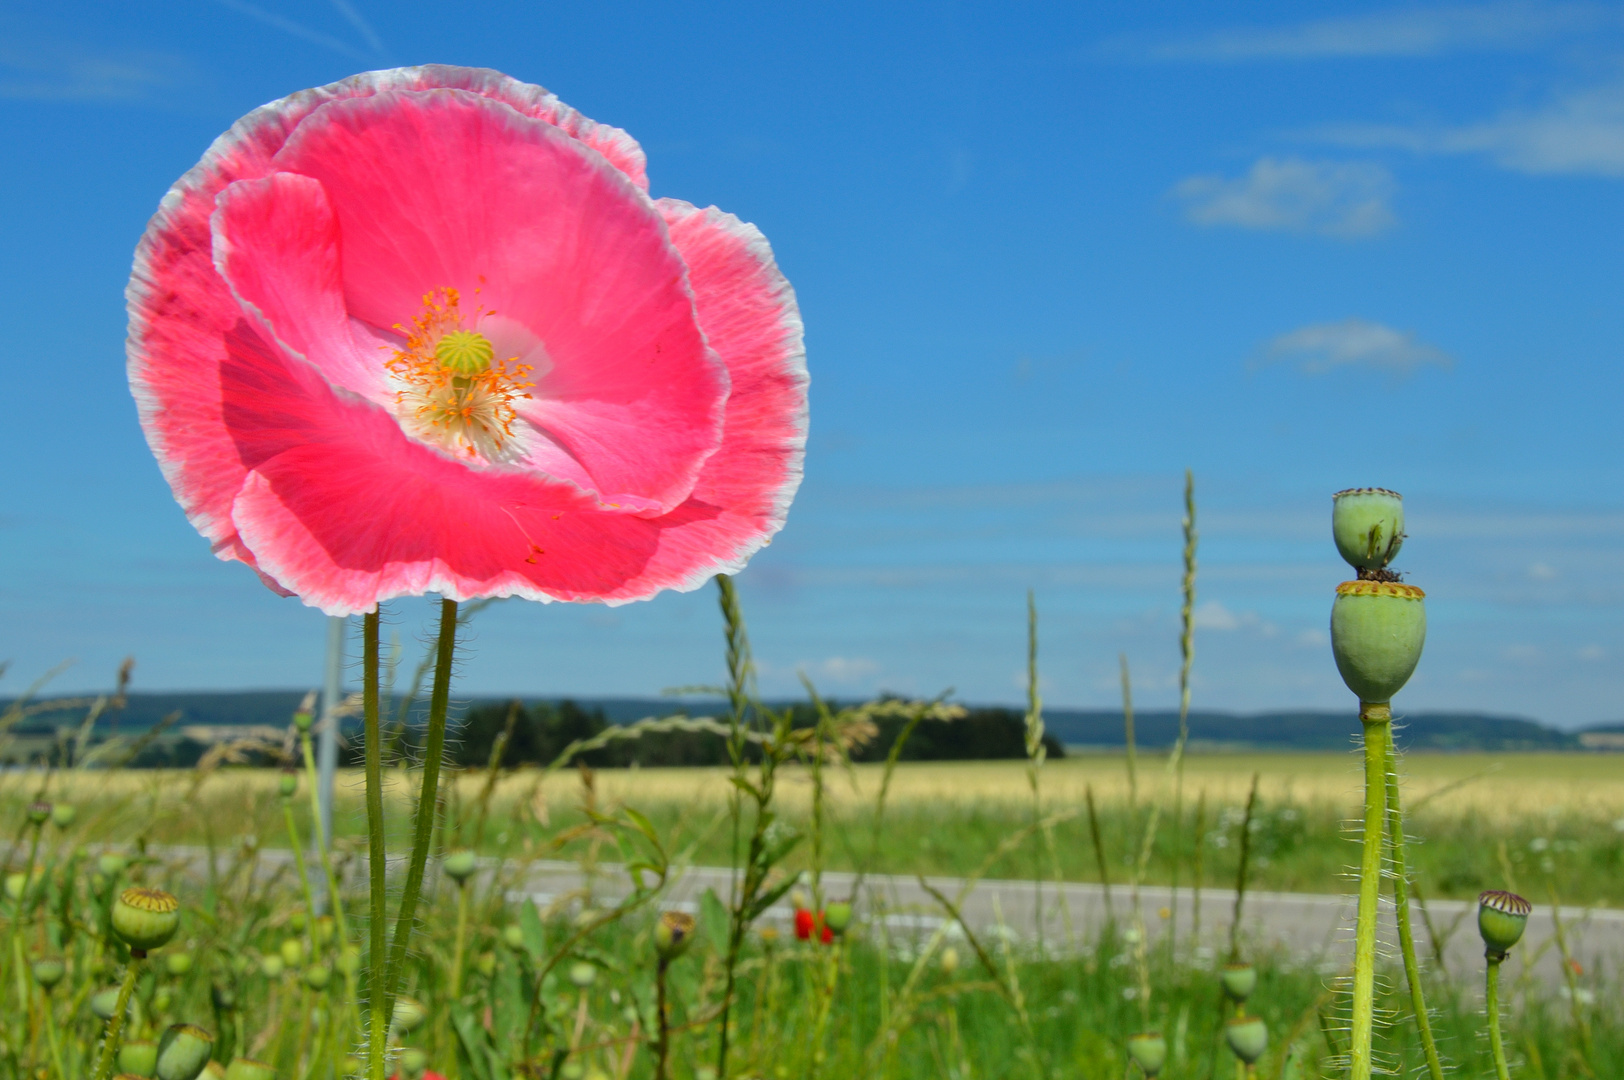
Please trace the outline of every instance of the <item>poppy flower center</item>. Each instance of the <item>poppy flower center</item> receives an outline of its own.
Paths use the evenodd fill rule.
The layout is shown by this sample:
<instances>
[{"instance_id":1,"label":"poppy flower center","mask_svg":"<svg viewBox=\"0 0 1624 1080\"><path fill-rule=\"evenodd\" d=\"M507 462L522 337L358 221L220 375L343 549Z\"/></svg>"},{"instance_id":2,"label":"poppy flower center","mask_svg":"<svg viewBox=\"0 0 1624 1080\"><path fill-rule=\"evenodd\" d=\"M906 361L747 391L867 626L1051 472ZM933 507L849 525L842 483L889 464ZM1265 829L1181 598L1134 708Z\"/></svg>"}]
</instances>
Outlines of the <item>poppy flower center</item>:
<instances>
[{"instance_id":1,"label":"poppy flower center","mask_svg":"<svg viewBox=\"0 0 1624 1080\"><path fill-rule=\"evenodd\" d=\"M464 314L458 289L441 286L424 295L422 309L409 326L394 326L407 340L384 365L397 380L396 410L403 429L413 437L461 456L497 462L513 456L515 401L527 399L531 365L518 363L517 356L496 363L496 347L486 335L468 327L495 313L477 308Z\"/></svg>"}]
</instances>

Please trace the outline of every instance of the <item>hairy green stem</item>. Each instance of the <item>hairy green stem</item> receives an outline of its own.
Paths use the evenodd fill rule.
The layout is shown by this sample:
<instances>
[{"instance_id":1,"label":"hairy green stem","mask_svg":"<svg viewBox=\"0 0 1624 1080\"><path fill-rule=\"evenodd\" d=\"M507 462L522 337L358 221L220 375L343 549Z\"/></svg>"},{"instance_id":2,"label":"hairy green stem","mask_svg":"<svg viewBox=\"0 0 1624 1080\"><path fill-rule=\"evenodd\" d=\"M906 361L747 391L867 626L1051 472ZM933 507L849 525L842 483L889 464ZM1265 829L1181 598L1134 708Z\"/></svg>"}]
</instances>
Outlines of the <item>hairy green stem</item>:
<instances>
[{"instance_id":1,"label":"hairy green stem","mask_svg":"<svg viewBox=\"0 0 1624 1080\"><path fill-rule=\"evenodd\" d=\"M60 1039L54 1018L50 994L42 990L42 1007L48 1045L53 1067L58 1080L68 1080L68 1076L63 1064Z\"/></svg>"},{"instance_id":2,"label":"hairy green stem","mask_svg":"<svg viewBox=\"0 0 1624 1080\"><path fill-rule=\"evenodd\" d=\"M102 1051L94 1075L94 1080L106 1080L111 1076L120 1046L123 1024L145 954L133 951L122 983L113 1014L108 1021Z\"/></svg>"},{"instance_id":3,"label":"hairy green stem","mask_svg":"<svg viewBox=\"0 0 1624 1080\"><path fill-rule=\"evenodd\" d=\"M1378 908L1386 814L1386 752L1388 733L1382 729L1390 723L1390 707L1385 703L1362 703L1361 720L1364 732L1365 780L1365 805L1356 929L1350 1044L1350 1075L1353 1080L1369 1080L1372 1074L1372 1042L1374 1023L1374 985Z\"/></svg>"},{"instance_id":4,"label":"hairy green stem","mask_svg":"<svg viewBox=\"0 0 1624 1080\"><path fill-rule=\"evenodd\" d=\"M1393 740L1392 724L1388 722L1386 736L1387 771L1386 776L1387 818L1394 882L1395 915L1401 952L1411 998L1412 1009L1432 1080L1444 1080L1443 1069L1433 1034L1415 948L1408 893L1406 845L1400 799L1397 750Z\"/></svg>"},{"instance_id":5,"label":"hairy green stem","mask_svg":"<svg viewBox=\"0 0 1624 1080\"><path fill-rule=\"evenodd\" d=\"M411 935L438 808L438 781L443 757L451 672L453 665L457 619L457 601L442 598L436 660L422 765L423 772L414 825L414 839L401 906L397 915L384 982L385 1004L391 1008L399 983Z\"/></svg>"},{"instance_id":6,"label":"hairy green stem","mask_svg":"<svg viewBox=\"0 0 1624 1080\"><path fill-rule=\"evenodd\" d=\"M311 961L318 955L318 944L316 936L316 918L313 892L311 888L300 837L293 814L291 798L282 798L284 818L294 856L296 869L307 911L306 927ZM319 817L317 830L319 833Z\"/></svg>"},{"instance_id":7,"label":"hairy green stem","mask_svg":"<svg viewBox=\"0 0 1624 1080\"><path fill-rule=\"evenodd\" d=\"M453 959L450 983L450 997L453 1003L460 999L464 968L469 912L468 888L466 882L459 882L458 887L458 907Z\"/></svg>"},{"instance_id":8,"label":"hairy green stem","mask_svg":"<svg viewBox=\"0 0 1624 1080\"><path fill-rule=\"evenodd\" d=\"M667 1010L666 989L668 961L663 956L657 960L656 985L657 1035L655 1045L655 1054L656 1058L654 1080L667 1080L670 1037Z\"/></svg>"},{"instance_id":9,"label":"hairy green stem","mask_svg":"<svg viewBox=\"0 0 1624 1080\"><path fill-rule=\"evenodd\" d=\"M1510 1080L1500 1027L1499 986L1499 969L1504 957L1491 955L1487 958L1486 973L1486 1007L1491 1054L1495 1066L1497 1080Z\"/></svg>"},{"instance_id":10,"label":"hairy green stem","mask_svg":"<svg viewBox=\"0 0 1624 1080\"><path fill-rule=\"evenodd\" d=\"M387 916L385 826L383 808L379 684L379 612L375 609L363 616L363 709L366 788L369 846L369 932L368 983L370 1021L367 1033L368 1073L370 1080L386 1080L385 1058L389 1013L386 1001L386 924Z\"/></svg>"}]
</instances>

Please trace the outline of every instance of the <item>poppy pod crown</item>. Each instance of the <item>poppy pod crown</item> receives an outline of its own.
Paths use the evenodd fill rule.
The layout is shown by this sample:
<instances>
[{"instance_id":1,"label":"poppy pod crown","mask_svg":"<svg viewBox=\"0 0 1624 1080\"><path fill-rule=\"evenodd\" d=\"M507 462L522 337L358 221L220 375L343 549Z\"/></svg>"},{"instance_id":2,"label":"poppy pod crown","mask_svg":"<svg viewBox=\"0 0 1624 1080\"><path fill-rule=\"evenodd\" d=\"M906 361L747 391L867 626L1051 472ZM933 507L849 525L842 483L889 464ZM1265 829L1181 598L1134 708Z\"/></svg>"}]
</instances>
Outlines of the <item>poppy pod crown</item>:
<instances>
[{"instance_id":1,"label":"poppy pod crown","mask_svg":"<svg viewBox=\"0 0 1624 1080\"><path fill-rule=\"evenodd\" d=\"M455 601L490 595L623 604L739 569L781 527L801 475L808 409L799 309L761 231L721 211L649 195L643 152L625 132L586 119L545 91L488 70L431 66L369 73L272 102L241 119L165 197L138 248L129 290L129 375L145 433L180 504L220 558L248 563L273 588L336 615L370 611L381 599L436 591Z\"/></svg>"}]
</instances>

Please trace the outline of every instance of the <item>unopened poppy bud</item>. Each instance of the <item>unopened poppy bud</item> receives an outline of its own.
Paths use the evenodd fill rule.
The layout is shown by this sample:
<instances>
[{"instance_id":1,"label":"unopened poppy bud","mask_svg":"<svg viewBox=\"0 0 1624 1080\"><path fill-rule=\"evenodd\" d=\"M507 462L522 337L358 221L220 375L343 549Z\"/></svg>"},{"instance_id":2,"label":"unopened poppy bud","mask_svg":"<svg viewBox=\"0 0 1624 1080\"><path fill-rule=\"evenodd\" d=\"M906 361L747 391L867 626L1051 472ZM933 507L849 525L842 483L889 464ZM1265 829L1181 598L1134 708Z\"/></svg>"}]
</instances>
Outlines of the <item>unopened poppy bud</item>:
<instances>
[{"instance_id":1,"label":"unopened poppy bud","mask_svg":"<svg viewBox=\"0 0 1624 1080\"><path fill-rule=\"evenodd\" d=\"M467 881L476 872L477 862L474 851L463 849L448 854L442 861L442 871L460 885Z\"/></svg>"},{"instance_id":2,"label":"unopened poppy bud","mask_svg":"<svg viewBox=\"0 0 1624 1080\"><path fill-rule=\"evenodd\" d=\"M179 901L175 896L162 890L143 887L133 887L124 890L114 904L111 914L112 928L131 949L133 954L143 955L148 951L162 946L172 939L179 927Z\"/></svg>"},{"instance_id":3,"label":"unopened poppy bud","mask_svg":"<svg viewBox=\"0 0 1624 1080\"><path fill-rule=\"evenodd\" d=\"M956 948L949 946L943 949L938 962L941 972L946 976L951 977L958 969L960 962L960 958Z\"/></svg>"},{"instance_id":4,"label":"unopened poppy bud","mask_svg":"<svg viewBox=\"0 0 1624 1080\"><path fill-rule=\"evenodd\" d=\"M298 968L304 961L304 946L301 940L294 938L287 938L282 941L279 948L279 953L285 966L289 968Z\"/></svg>"},{"instance_id":5,"label":"unopened poppy bud","mask_svg":"<svg viewBox=\"0 0 1624 1080\"><path fill-rule=\"evenodd\" d=\"M1402 496L1395 492L1379 488L1357 488L1337 492L1333 497L1333 537L1340 555L1354 568L1364 570L1378 570L1387 567L1400 550L1404 537L1404 512Z\"/></svg>"},{"instance_id":6,"label":"unopened poppy bud","mask_svg":"<svg viewBox=\"0 0 1624 1080\"><path fill-rule=\"evenodd\" d=\"M360 951L358 946L348 945L343 948L336 960L335 965L340 973L347 976L354 975L360 968Z\"/></svg>"},{"instance_id":7,"label":"unopened poppy bud","mask_svg":"<svg viewBox=\"0 0 1624 1080\"><path fill-rule=\"evenodd\" d=\"M790 898L792 907L797 910L808 909L811 902L807 893L803 889L797 888L791 891Z\"/></svg>"},{"instance_id":8,"label":"unopened poppy bud","mask_svg":"<svg viewBox=\"0 0 1624 1080\"><path fill-rule=\"evenodd\" d=\"M1422 652L1426 631L1424 592L1413 585L1359 579L1338 585L1331 618L1331 642L1337 667L1347 687L1364 703L1387 704L1413 674Z\"/></svg>"},{"instance_id":9,"label":"unopened poppy bud","mask_svg":"<svg viewBox=\"0 0 1624 1080\"><path fill-rule=\"evenodd\" d=\"M427 1012L423 1005L414 999L402 996L396 999L392 1015L392 1027L400 1033L408 1034L422 1025L427 1018Z\"/></svg>"},{"instance_id":10,"label":"unopened poppy bud","mask_svg":"<svg viewBox=\"0 0 1624 1080\"><path fill-rule=\"evenodd\" d=\"M120 995L120 988L115 986L105 988L91 995L88 1004L91 1011L98 1019L106 1021L112 1018L117 1008L117 1002Z\"/></svg>"},{"instance_id":11,"label":"unopened poppy bud","mask_svg":"<svg viewBox=\"0 0 1624 1080\"><path fill-rule=\"evenodd\" d=\"M584 1064L575 1060L565 1061L560 1070L561 1080L585 1080L586 1072Z\"/></svg>"},{"instance_id":12,"label":"unopened poppy bud","mask_svg":"<svg viewBox=\"0 0 1624 1080\"><path fill-rule=\"evenodd\" d=\"M278 788L280 796L284 799L290 799L295 795L298 789L298 775L292 771L283 771L279 778Z\"/></svg>"},{"instance_id":13,"label":"unopened poppy bud","mask_svg":"<svg viewBox=\"0 0 1624 1080\"><path fill-rule=\"evenodd\" d=\"M662 961L670 961L684 953L691 943L696 923L692 915L676 911L666 911L661 913L654 929L654 941L657 952Z\"/></svg>"},{"instance_id":14,"label":"unopened poppy bud","mask_svg":"<svg viewBox=\"0 0 1624 1080\"><path fill-rule=\"evenodd\" d=\"M293 723L297 730L301 732L307 732L312 728L314 720L314 715L310 710L304 709L300 709L293 714Z\"/></svg>"},{"instance_id":15,"label":"unopened poppy bud","mask_svg":"<svg viewBox=\"0 0 1624 1080\"><path fill-rule=\"evenodd\" d=\"M65 966L62 960L52 957L36 959L31 966L32 973L35 980L46 992L52 989L65 977Z\"/></svg>"},{"instance_id":16,"label":"unopened poppy bud","mask_svg":"<svg viewBox=\"0 0 1624 1080\"><path fill-rule=\"evenodd\" d=\"M97 864L97 871L104 877L110 880L116 878L124 872L127 864L125 858L121 854L110 852L105 852L98 857Z\"/></svg>"},{"instance_id":17,"label":"unopened poppy bud","mask_svg":"<svg viewBox=\"0 0 1624 1080\"><path fill-rule=\"evenodd\" d=\"M311 990L320 991L326 989L330 982L331 976L331 970L324 965L315 964L307 968L304 974L305 983Z\"/></svg>"},{"instance_id":18,"label":"unopened poppy bud","mask_svg":"<svg viewBox=\"0 0 1624 1080\"><path fill-rule=\"evenodd\" d=\"M158 1052L157 1046L151 1042L137 1040L124 1042L120 1048L117 1057L117 1067L121 1073L142 1077L152 1077L155 1071Z\"/></svg>"},{"instance_id":19,"label":"unopened poppy bud","mask_svg":"<svg viewBox=\"0 0 1624 1080\"><path fill-rule=\"evenodd\" d=\"M275 1080L276 1072L273 1066L256 1060L236 1056L225 1069L225 1080Z\"/></svg>"},{"instance_id":20,"label":"unopened poppy bud","mask_svg":"<svg viewBox=\"0 0 1624 1080\"><path fill-rule=\"evenodd\" d=\"M158 1045L155 1073L157 1080L195 1080L208 1064L213 1049L214 1039L211 1033L195 1025L182 1023L170 1026L161 1037Z\"/></svg>"},{"instance_id":21,"label":"unopened poppy bud","mask_svg":"<svg viewBox=\"0 0 1624 1080\"><path fill-rule=\"evenodd\" d=\"M279 978L283 973L285 966L281 954L269 954L262 957L260 964L261 971L267 977L273 979Z\"/></svg>"},{"instance_id":22,"label":"unopened poppy bud","mask_svg":"<svg viewBox=\"0 0 1624 1080\"><path fill-rule=\"evenodd\" d=\"M28 806L27 814L29 822L36 826L42 826L50 819L52 812L52 804L47 801L35 801Z\"/></svg>"},{"instance_id":23,"label":"unopened poppy bud","mask_svg":"<svg viewBox=\"0 0 1624 1080\"><path fill-rule=\"evenodd\" d=\"M1521 896L1505 891L1492 890L1483 892L1479 898L1478 926L1486 948L1486 955L1492 960L1502 960L1510 948L1517 944L1524 933L1532 905Z\"/></svg>"},{"instance_id":24,"label":"unopened poppy bud","mask_svg":"<svg viewBox=\"0 0 1624 1080\"><path fill-rule=\"evenodd\" d=\"M521 950L524 946L524 934L519 926L511 924L504 927L502 931L502 938L505 945L514 950Z\"/></svg>"},{"instance_id":25,"label":"unopened poppy bud","mask_svg":"<svg viewBox=\"0 0 1624 1080\"><path fill-rule=\"evenodd\" d=\"M1225 994L1234 1002L1245 1002L1255 989L1257 982L1257 972L1254 966L1248 963L1232 963L1226 965L1220 973L1220 981Z\"/></svg>"},{"instance_id":26,"label":"unopened poppy bud","mask_svg":"<svg viewBox=\"0 0 1624 1080\"><path fill-rule=\"evenodd\" d=\"M1262 1056L1268 1046L1268 1034L1266 1025L1262 1018L1257 1016L1245 1016L1228 1019L1225 1029L1225 1040L1237 1058L1249 1065L1255 1064Z\"/></svg>"},{"instance_id":27,"label":"unopened poppy bud","mask_svg":"<svg viewBox=\"0 0 1624 1080\"><path fill-rule=\"evenodd\" d=\"M175 952L166 956L165 961L166 969L171 976L181 977L187 975L193 967L193 958L191 954L186 952Z\"/></svg>"},{"instance_id":28,"label":"unopened poppy bud","mask_svg":"<svg viewBox=\"0 0 1624 1080\"><path fill-rule=\"evenodd\" d=\"M318 917L314 925L314 937L318 944L325 945L333 940L335 933L335 924L332 916L324 915Z\"/></svg>"},{"instance_id":29,"label":"unopened poppy bud","mask_svg":"<svg viewBox=\"0 0 1624 1080\"><path fill-rule=\"evenodd\" d=\"M64 830L69 828L75 823L77 816L76 806L70 804L58 803L53 806L51 814L52 823L59 829Z\"/></svg>"},{"instance_id":30,"label":"unopened poppy bud","mask_svg":"<svg viewBox=\"0 0 1624 1080\"><path fill-rule=\"evenodd\" d=\"M824 912L824 921L826 926L837 934L843 934L850 924L853 912L852 906L849 902L841 901L829 903Z\"/></svg>"},{"instance_id":31,"label":"unopened poppy bud","mask_svg":"<svg viewBox=\"0 0 1624 1080\"><path fill-rule=\"evenodd\" d=\"M597 968L587 961L578 961L570 966L568 975L572 984L581 989L589 988L594 984L597 974Z\"/></svg>"},{"instance_id":32,"label":"unopened poppy bud","mask_svg":"<svg viewBox=\"0 0 1624 1080\"><path fill-rule=\"evenodd\" d=\"M1168 1050L1166 1041L1162 1033L1153 1031L1136 1033L1130 1036L1126 1044L1129 1058L1140 1067L1146 1077L1153 1078L1157 1077L1166 1062Z\"/></svg>"},{"instance_id":33,"label":"unopened poppy bud","mask_svg":"<svg viewBox=\"0 0 1624 1080\"><path fill-rule=\"evenodd\" d=\"M296 910L290 915L289 922L290 928L296 933L303 933L308 925L308 915L302 910Z\"/></svg>"},{"instance_id":34,"label":"unopened poppy bud","mask_svg":"<svg viewBox=\"0 0 1624 1080\"><path fill-rule=\"evenodd\" d=\"M7 874L4 881L4 890L7 897L14 901L21 901L26 893L32 894L36 890L40 880L40 874L37 870L30 874L26 874L20 871Z\"/></svg>"},{"instance_id":35,"label":"unopened poppy bud","mask_svg":"<svg viewBox=\"0 0 1624 1080\"><path fill-rule=\"evenodd\" d=\"M156 1013L166 1013L173 1004L173 995L169 987L161 986L154 992L151 1002L152 1010Z\"/></svg>"},{"instance_id":36,"label":"unopened poppy bud","mask_svg":"<svg viewBox=\"0 0 1624 1080\"><path fill-rule=\"evenodd\" d=\"M496 972L497 960L495 952L487 951L480 954L475 962L476 971L483 977L491 977Z\"/></svg>"},{"instance_id":37,"label":"unopened poppy bud","mask_svg":"<svg viewBox=\"0 0 1624 1080\"><path fill-rule=\"evenodd\" d=\"M401 1050L399 1058L400 1074L407 1080L421 1080L427 1069L428 1061L427 1054L421 1049L414 1047L408 1047Z\"/></svg>"}]
</instances>

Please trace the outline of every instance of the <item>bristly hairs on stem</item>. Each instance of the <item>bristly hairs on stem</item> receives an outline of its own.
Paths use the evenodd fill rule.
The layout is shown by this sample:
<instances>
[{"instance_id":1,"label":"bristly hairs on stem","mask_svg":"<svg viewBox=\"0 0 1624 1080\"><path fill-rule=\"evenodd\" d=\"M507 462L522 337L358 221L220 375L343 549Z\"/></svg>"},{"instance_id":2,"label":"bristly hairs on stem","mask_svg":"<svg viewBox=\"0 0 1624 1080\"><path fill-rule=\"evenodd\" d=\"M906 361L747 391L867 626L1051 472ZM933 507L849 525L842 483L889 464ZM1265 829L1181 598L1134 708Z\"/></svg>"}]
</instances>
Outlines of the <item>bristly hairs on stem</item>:
<instances>
[{"instance_id":1,"label":"bristly hairs on stem","mask_svg":"<svg viewBox=\"0 0 1624 1080\"><path fill-rule=\"evenodd\" d=\"M1401 809L1398 773L1398 753L1393 733L1393 723L1387 726L1387 775L1386 780L1389 848L1392 867L1396 927L1412 1008L1431 1080L1444 1080L1444 1072L1431 1027L1431 1018L1427 1008L1416 954L1408 894L1409 888L1405 834Z\"/></svg>"}]
</instances>

